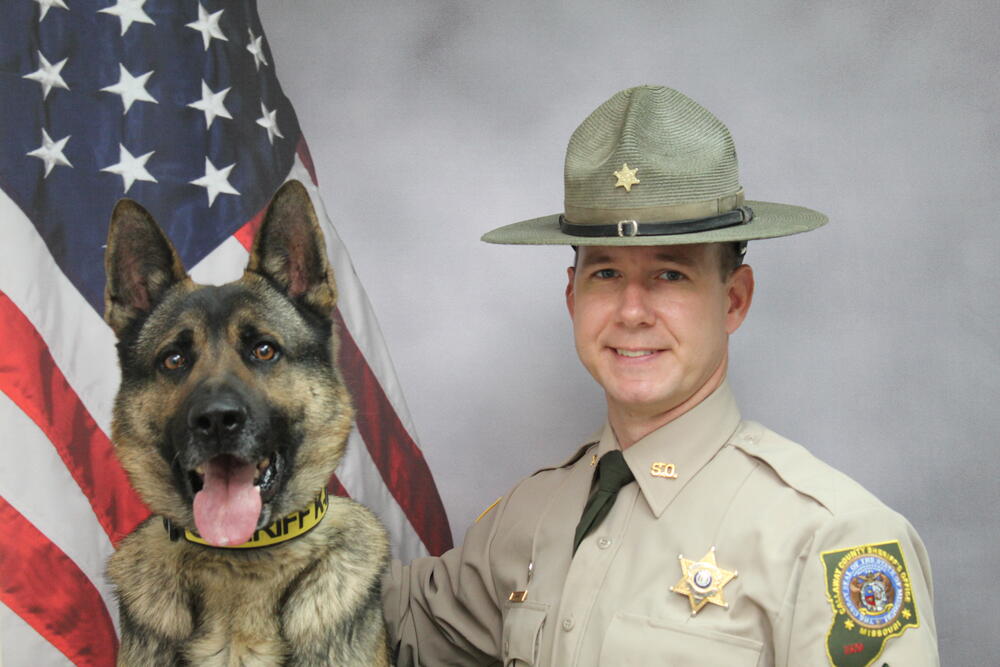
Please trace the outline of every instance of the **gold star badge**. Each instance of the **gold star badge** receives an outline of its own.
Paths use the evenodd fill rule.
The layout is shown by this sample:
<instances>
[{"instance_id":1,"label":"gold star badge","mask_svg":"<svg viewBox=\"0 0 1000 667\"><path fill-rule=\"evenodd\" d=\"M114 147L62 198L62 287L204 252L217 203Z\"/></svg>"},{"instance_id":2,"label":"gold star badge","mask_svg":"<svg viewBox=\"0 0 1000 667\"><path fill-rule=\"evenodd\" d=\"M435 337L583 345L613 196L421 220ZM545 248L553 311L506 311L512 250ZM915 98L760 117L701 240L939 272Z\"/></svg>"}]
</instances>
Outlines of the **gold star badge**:
<instances>
[{"instance_id":1,"label":"gold star badge","mask_svg":"<svg viewBox=\"0 0 1000 667\"><path fill-rule=\"evenodd\" d=\"M703 558L697 561L689 560L680 555L679 558L682 570L682 577L670 590L677 593L688 596L693 615L697 614L708 602L727 608L728 604L723 597L723 587L739 574L735 571L727 571L717 566L714 545Z\"/></svg>"},{"instance_id":2,"label":"gold star badge","mask_svg":"<svg viewBox=\"0 0 1000 667\"><path fill-rule=\"evenodd\" d=\"M627 163L623 163L621 170L613 172L617 179L615 187L624 187L626 192L630 192L632 185L640 183L640 180L636 176L638 168L629 169Z\"/></svg>"}]
</instances>

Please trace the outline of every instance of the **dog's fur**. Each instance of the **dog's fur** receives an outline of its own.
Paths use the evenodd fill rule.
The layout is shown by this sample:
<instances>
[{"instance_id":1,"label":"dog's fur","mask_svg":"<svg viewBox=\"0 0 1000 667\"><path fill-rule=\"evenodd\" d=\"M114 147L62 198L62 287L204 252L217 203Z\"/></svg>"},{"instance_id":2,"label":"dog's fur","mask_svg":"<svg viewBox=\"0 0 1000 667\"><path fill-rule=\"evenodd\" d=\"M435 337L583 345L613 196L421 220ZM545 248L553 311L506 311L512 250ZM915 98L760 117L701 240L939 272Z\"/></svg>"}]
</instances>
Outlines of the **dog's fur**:
<instances>
[{"instance_id":1,"label":"dog's fur","mask_svg":"<svg viewBox=\"0 0 1000 667\"><path fill-rule=\"evenodd\" d=\"M164 518L180 529L196 529L193 501L200 482L196 471L217 460L232 466L270 460L272 465L256 528L307 507L330 477L345 448L353 415L347 391L335 366L337 341L331 316L337 293L317 219L303 185L291 180L276 193L265 216L242 279L222 286L200 286L188 277L174 248L147 211L131 200L119 201L112 216L106 256L107 281L105 318L117 335L122 382L114 407L112 438L117 456L153 516L129 535L109 561L108 572L119 599L122 637L118 665L388 665L379 581L389 553L384 530L369 511L347 499L331 497L328 513L311 532L281 544L255 549L222 549L170 538Z\"/></svg>"}]
</instances>

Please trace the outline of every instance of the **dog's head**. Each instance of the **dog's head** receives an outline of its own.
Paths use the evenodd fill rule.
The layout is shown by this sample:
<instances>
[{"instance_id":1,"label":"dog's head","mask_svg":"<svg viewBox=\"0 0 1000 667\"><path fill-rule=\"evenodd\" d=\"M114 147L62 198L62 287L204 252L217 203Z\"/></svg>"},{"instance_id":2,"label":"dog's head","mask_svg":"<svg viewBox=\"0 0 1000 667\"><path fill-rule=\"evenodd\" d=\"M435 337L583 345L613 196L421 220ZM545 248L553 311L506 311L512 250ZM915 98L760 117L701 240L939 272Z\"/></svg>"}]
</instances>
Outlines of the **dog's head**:
<instances>
[{"instance_id":1,"label":"dog's head","mask_svg":"<svg viewBox=\"0 0 1000 667\"><path fill-rule=\"evenodd\" d=\"M343 452L352 417L348 395L335 366L337 342L331 317L336 298L335 280L327 261L322 234L305 187L291 180L274 195L258 233L243 277L224 286L198 286L187 275L174 248L148 212L131 200L121 200L113 211L106 254L105 318L117 335L122 381L114 409L111 440L134 487L153 511L219 545L245 542L254 530L305 506L328 481Z\"/></svg>"}]
</instances>

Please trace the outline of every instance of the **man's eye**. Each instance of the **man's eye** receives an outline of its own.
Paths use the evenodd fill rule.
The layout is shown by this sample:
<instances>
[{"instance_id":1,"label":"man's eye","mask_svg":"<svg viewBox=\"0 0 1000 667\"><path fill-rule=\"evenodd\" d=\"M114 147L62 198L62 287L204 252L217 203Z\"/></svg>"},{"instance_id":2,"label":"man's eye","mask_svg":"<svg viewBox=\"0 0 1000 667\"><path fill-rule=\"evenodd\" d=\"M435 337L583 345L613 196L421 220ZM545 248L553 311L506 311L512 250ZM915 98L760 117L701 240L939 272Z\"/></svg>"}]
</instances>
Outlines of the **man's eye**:
<instances>
[{"instance_id":1,"label":"man's eye","mask_svg":"<svg viewBox=\"0 0 1000 667\"><path fill-rule=\"evenodd\" d=\"M601 279L610 279L616 277L617 273L614 269L602 269L594 272L594 277Z\"/></svg>"},{"instance_id":2,"label":"man's eye","mask_svg":"<svg viewBox=\"0 0 1000 667\"><path fill-rule=\"evenodd\" d=\"M685 278L684 274L677 271L671 270L661 272L660 277L667 281L679 281Z\"/></svg>"}]
</instances>

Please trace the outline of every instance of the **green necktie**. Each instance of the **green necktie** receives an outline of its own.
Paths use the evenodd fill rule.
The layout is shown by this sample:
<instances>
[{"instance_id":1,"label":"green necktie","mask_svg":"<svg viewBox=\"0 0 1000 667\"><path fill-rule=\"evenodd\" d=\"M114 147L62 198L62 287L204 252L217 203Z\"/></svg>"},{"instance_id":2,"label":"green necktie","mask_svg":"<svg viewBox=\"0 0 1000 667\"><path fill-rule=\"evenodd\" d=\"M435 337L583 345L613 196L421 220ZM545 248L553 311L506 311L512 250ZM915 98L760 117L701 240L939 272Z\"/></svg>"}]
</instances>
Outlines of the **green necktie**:
<instances>
[{"instance_id":1,"label":"green necktie","mask_svg":"<svg viewBox=\"0 0 1000 667\"><path fill-rule=\"evenodd\" d=\"M610 510L615 501L618 491L626 484L634 480L634 476L625 461L621 450L613 450L603 455L597 466L597 491L591 496L586 505L575 532L573 552L574 554L584 537L603 520Z\"/></svg>"}]
</instances>

